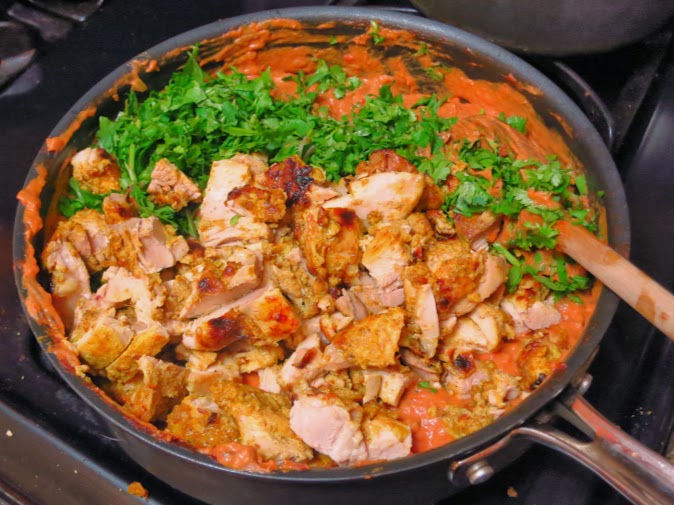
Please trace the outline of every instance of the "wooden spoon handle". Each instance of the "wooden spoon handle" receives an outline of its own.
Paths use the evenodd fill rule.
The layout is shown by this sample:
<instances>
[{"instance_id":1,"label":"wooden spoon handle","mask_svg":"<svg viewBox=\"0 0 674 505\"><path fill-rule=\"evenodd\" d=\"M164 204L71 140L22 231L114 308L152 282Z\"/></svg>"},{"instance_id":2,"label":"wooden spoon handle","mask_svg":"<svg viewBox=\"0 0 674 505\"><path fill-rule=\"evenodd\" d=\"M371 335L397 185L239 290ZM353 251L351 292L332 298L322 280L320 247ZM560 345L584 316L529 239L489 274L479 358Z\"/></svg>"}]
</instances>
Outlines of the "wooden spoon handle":
<instances>
[{"instance_id":1,"label":"wooden spoon handle","mask_svg":"<svg viewBox=\"0 0 674 505\"><path fill-rule=\"evenodd\" d=\"M559 234L557 248L575 260L621 298L630 305L672 340L674 340L674 296L659 284L581 226L575 226L565 220L555 224Z\"/></svg>"}]
</instances>

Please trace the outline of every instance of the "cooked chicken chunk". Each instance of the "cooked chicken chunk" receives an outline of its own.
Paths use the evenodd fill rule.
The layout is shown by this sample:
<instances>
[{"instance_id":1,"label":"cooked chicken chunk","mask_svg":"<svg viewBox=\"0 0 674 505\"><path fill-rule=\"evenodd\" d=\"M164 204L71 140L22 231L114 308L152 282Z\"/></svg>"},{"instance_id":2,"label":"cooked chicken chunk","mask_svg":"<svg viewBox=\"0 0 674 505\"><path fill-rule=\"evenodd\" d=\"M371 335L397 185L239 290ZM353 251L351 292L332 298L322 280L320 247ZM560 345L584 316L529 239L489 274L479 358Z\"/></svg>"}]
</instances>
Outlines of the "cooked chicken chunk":
<instances>
[{"instance_id":1,"label":"cooked chicken chunk","mask_svg":"<svg viewBox=\"0 0 674 505\"><path fill-rule=\"evenodd\" d=\"M114 309L103 312L96 311L75 327L71 339L81 359L89 365L94 370L101 370L105 368L119 357L132 339L133 331L130 327L114 317Z\"/></svg>"},{"instance_id":2,"label":"cooked chicken chunk","mask_svg":"<svg viewBox=\"0 0 674 505\"><path fill-rule=\"evenodd\" d=\"M359 245L359 241L362 234L362 226L360 220L352 210L341 208L335 208L325 209L321 207L309 208L302 215L302 219L297 222L294 233L302 248L303 255L306 260L309 272L322 280L328 281L330 286L336 286L343 283L351 284L358 274L361 253Z\"/></svg>"},{"instance_id":3,"label":"cooked chicken chunk","mask_svg":"<svg viewBox=\"0 0 674 505\"><path fill-rule=\"evenodd\" d=\"M240 247L231 247L222 249L216 249L206 248L202 257L192 262L189 266L181 272L179 282L183 280L189 284L190 294L184 300L180 318L195 318L209 313L226 304L231 302L256 289L262 283L262 268L254 251Z\"/></svg>"},{"instance_id":4,"label":"cooked chicken chunk","mask_svg":"<svg viewBox=\"0 0 674 505\"><path fill-rule=\"evenodd\" d=\"M368 459L372 461L381 460L391 460L401 458L409 455L412 447L412 436L410 426L396 419L385 410L379 409L375 416L363 421L362 428L368 453Z\"/></svg>"},{"instance_id":5,"label":"cooked chicken chunk","mask_svg":"<svg viewBox=\"0 0 674 505\"><path fill-rule=\"evenodd\" d=\"M128 194L112 193L104 198L102 206L105 222L111 225L118 224L130 218L138 216L138 209L136 203Z\"/></svg>"},{"instance_id":6,"label":"cooked chicken chunk","mask_svg":"<svg viewBox=\"0 0 674 505\"><path fill-rule=\"evenodd\" d=\"M417 290L416 301L414 308L414 314L417 325L421 333L420 341L423 352L426 357L434 357L438 344L438 339L440 335L440 329L437 309L432 287L430 284L424 284Z\"/></svg>"},{"instance_id":7,"label":"cooked chicken chunk","mask_svg":"<svg viewBox=\"0 0 674 505\"><path fill-rule=\"evenodd\" d=\"M411 229L404 221L397 221L375 231L372 240L367 243L363 253L362 264L367 268L370 275L376 280L382 302L386 306L391 306L392 301L390 296L385 296L398 291L403 295L403 299L395 298L396 301L401 301L397 305L401 304L404 299L401 276L404 268L412 259L409 243L411 239L410 233Z\"/></svg>"},{"instance_id":8,"label":"cooked chicken chunk","mask_svg":"<svg viewBox=\"0 0 674 505\"><path fill-rule=\"evenodd\" d=\"M205 397L187 396L182 402L171 411L166 420L166 431L184 441L198 448L216 446L237 441L239 437L239 429L233 417L220 409L213 401Z\"/></svg>"},{"instance_id":9,"label":"cooked chicken chunk","mask_svg":"<svg viewBox=\"0 0 674 505\"><path fill-rule=\"evenodd\" d=\"M110 380L115 381L125 381L131 379L139 369L138 359L144 356L154 356L159 353L169 340L168 334L164 328L155 324L135 334L132 340L123 352L109 365L105 369L105 373Z\"/></svg>"},{"instance_id":10,"label":"cooked chicken chunk","mask_svg":"<svg viewBox=\"0 0 674 505\"><path fill-rule=\"evenodd\" d=\"M80 298L91 296L90 281L89 274L84 263L75 248L68 242L53 240L48 244L43 256L45 266L52 276L52 292L54 306L62 317L66 329L72 328L77 303Z\"/></svg>"},{"instance_id":11,"label":"cooked chicken chunk","mask_svg":"<svg viewBox=\"0 0 674 505\"><path fill-rule=\"evenodd\" d=\"M120 189L119 180L121 173L119 166L110 155L100 148L87 148L74 155L71 161L73 169L73 176L77 181L82 189L98 194L106 194Z\"/></svg>"},{"instance_id":12,"label":"cooked chicken chunk","mask_svg":"<svg viewBox=\"0 0 674 505\"><path fill-rule=\"evenodd\" d=\"M329 200L323 206L327 208L346 208L353 209L361 220L367 222L378 220L385 222L405 218L414 210L422 195L424 187L424 179L423 174L399 172L382 172L358 179L353 180L349 186L349 195Z\"/></svg>"},{"instance_id":13,"label":"cooked chicken chunk","mask_svg":"<svg viewBox=\"0 0 674 505\"><path fill-rule=\"evenodd\" d=\"M285 193L279 189L273 189L259 188L251 185L247 185L232 190L229 194L228 201L232 205L232 209L240 216L252 217L257 221L267 223L275 223L281 221L285 215L286 209L285 203L286 199Z\"/></svg>"},{"instance_id":14,"label":"cooked chicken chunk","mask_svg":"<svg viewBox=\"0 0 674 505\"><path fill-rule=\"evenodd\" d=\"M189 202L197 202L201 200L202 195L200 190L196 184L183 172L168 160L164 158L160 160L156 163L151 175L151 181L146 191L151 195L150 198L156 205L167 205L177 212L187 206Z\"/></svg>"},{"instance_id":15,"label":"cooked chicken chunk","mask_svg":"<svg viewBox=\"0 0 674 505\"><path fill-rule=\"evenodd\" d=\"M398 342L404 323L404 311L399 308L392 308L380 314L369 316L349 326L336 335L331 345L342 351L347 359L355 365L365 368L370 367L384 367L396 364L395 355L398 349Z\"/></svg>"},{"instance_id":16,"label":"cooked chicken chunk","mask_svg":"<svg viewBox=\"0 0 674 505\"><path fill-rule=\"evenodd\" d=\"M339 465L350 465L369 459L363 435L360 428L360 423L362 416L362 408L354 402L348 402L335 397L331 397L325 396L304 396L295 401L290 411L290 427L307 445L320 452L327 455Z\"/></svg>"},{"instance_id":17,"label":"cooked chicken chunk","mask_svg":"<svg viewBox=\"0 0 674 505\"><path fill-rule=\"evenodd\" d=\"M289 422L290 408L290 401L286 395L269 393L253 387L226 381L214 384L211 388L211 395L220 408L234 417L240 432L241 443L255 447L260 455L266 459L304 461L313 458L313 452L291 429Z\"/></svg>"}]
</instances>

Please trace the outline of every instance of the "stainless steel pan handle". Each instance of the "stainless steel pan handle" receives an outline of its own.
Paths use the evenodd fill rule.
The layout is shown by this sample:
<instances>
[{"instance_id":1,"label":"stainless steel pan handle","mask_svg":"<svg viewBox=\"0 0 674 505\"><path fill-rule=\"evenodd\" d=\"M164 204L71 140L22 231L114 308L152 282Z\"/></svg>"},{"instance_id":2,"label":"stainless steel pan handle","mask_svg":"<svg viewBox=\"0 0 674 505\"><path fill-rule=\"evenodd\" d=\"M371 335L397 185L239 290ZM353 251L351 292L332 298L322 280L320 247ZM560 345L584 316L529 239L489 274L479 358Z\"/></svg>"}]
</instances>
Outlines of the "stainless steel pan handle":
<instances>
[{"instance_id":1,"label":"stainless steel pan handle","mask_svg":"<svg viewBox=\"0 0 674 505\"><path fill-rule=\"evenodd\" d=\"M590 437L591 441L582 441L546 423L533 423L517 428L495 444L461 461L453 463L450 472L450 478L457 484L471 483L476 484L489 478L493 472L489 462L490 456L516 438L534 441L568 455L593 471L636 505L674 505L674 466L661 456L626 434L596 411L582 396L576 395L567 406L559 402L556 412Z\"/></svg>"}]
</instances>

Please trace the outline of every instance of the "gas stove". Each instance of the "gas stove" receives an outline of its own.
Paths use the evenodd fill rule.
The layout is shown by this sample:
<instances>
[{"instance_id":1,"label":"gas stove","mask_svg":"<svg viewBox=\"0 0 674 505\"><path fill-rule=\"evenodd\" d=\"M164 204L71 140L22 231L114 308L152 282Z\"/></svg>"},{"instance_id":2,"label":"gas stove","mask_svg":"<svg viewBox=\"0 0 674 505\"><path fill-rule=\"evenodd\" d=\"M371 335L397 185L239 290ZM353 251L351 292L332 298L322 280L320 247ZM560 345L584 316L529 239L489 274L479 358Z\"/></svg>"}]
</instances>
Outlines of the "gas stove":
<instances>
[{"instance_id":1,"label":"gas stove","mask_svg":"<svg viewBox=\"0 0 674 505\"><path fill-rule=\"evenodd\" d=\"M0 52L0 71L8 60L20 68L0 84L0 314L0 501L13 504L143 503L192 505L198 503L147 473L122 452L100 419L58 377L35 342L19 304L13 280L11 246L16 195L43 140L72 104L102 77L143 50L171 36L212 21L254 11L302 5L354 4L349 0L245 0L241 2L157 0L138 2L130 0L0 0ZM578 102L597 127L614 154L625 183L632 219L632 261L670 289L674 288L674 262L666 245L674 242L674 152L670 144L674 134L674 26L670 26L634 45L608 54L559 60L528 57L529 61L551 77ZM626 306L622 304L590 370L595 380L586 396L600 412L651 448L663 453L674 426L674 345ZM590 472L553 451L536 446L515 463L484 484L466 490L450 499L453 505L540 504L618 505L626 502ZM406 0L390 1L369 1L370 6L416 12ZM147 501L125 492L132 481L140 481L151 494Z\"/></svg>"}]
</instances>

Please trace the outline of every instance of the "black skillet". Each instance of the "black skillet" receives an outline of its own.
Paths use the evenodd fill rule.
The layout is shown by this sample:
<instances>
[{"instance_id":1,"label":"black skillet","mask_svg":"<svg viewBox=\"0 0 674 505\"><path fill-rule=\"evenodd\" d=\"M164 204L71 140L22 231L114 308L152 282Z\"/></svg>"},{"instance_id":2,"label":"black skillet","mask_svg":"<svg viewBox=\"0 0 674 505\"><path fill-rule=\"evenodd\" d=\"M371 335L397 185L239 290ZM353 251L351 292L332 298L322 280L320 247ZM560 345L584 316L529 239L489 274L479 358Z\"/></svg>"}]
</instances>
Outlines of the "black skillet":
<instances>
[{"instance_id":1,"label":"black skillet","mask_svg":"<svg viewBox=\"0 0 674 505\"><path fill-rule=\"evenodd\" d=\"M396 461L366 467L269 474L255 474L231 470L196 452L155 438L102 399L99 393L78 377L66 371L53 353L46 352L66 382L102 416L119 439L121 447L140 464L171 486L208 503L279 503L283 504L348 503L352 504L391 503L427 504L448 496L467 485L479 483L523 453L533 440L564 452L592 469L636 503L674 503L674 470L664 459L628 437L596 413L580 396L590 384L585 373L611 320L619 300L605 289L588 327L564 368L559 370L519 406L480 431L438 449ZM595 191L603 188L608 221L609 244L626 255L630 237L625 195L614 163L597 132L572 101L538 71L510 53L482 39L443 24L392 12L355 8L315 7L274 10L218 21L167 40L139 56L143 59L159 58L169 51L213 38L243 24L279 17L298 19L311 26L336 20L335 33L353 30L354 23L362 33L373 18L386 26L410 30L451 57L451 64L466 70L471 77L500 82L509 73L522 83L540 90L542 94L526 95L549 126L558 130L587 170L589 185ZM54 138L66 130L82 110L95 103L98 115L114 116L122 103L103 96L131 70L130 63L115 70L78 101L49 135ZM42 196L44 210L50 202L57 173L67 155L91 144L97 125L97 116L85 120L62 151L50 153L42 149L28 175L27 182L36 177L36 166L42 162L49 170L48 182ZM184 51L175 51L170 59L163 62L160 71L140 75L152 90L161 88L186 57ZM592 441L584 443L552 427L549 420L560 414L583 431ZM19 266L25 255L23 207L18 207L14 235L14 257ZM21 301L26 299L20 267L16 269ZM35 335L45 335L45 329L29 317ZM212 43L202 43L202 55L212 49ZM560 126L558 116L568 125L571 135ZM51 348L48 340L38 339L47 352ZM41 244L39 235L34 242L39 251ZM298 33L298 44L302 44L302 33Z\"/></svg>"}]
</instances>

